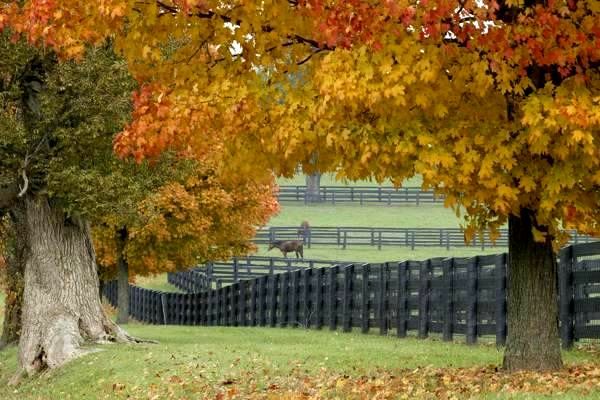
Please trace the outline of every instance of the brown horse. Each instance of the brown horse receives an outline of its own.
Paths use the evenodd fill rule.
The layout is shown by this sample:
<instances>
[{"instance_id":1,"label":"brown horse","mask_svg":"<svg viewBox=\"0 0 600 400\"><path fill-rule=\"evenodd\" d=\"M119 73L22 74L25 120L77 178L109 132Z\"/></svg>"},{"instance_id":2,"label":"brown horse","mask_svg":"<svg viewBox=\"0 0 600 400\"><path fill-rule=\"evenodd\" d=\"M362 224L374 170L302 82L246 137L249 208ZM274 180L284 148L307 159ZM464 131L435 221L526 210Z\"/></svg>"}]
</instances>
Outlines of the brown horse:
<instances>
[{"instance_id":1,"label":"brown horse","mask_svg":"<svg viewBox=\"0 0 600 400\"><path fill-rule=\"evenodd\" d=\"M276 241L270 242L269 247L269 251L274 248L278 248L283 254L287 259L287 253L294 251L297 258L303 258L303 244L301 240L290 240L288 241Z\"/></svg>"}]
</instances>

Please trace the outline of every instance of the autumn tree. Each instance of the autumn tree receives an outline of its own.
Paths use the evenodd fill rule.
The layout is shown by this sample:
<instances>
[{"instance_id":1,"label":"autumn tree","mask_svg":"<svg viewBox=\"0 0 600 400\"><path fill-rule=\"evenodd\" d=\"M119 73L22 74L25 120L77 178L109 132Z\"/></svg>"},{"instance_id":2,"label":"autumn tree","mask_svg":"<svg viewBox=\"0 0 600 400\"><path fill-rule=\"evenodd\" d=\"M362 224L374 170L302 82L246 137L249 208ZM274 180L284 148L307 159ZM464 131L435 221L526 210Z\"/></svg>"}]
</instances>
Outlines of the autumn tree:
<instances>
[{"instance_id":1,"label":"autumn tree","mask_svg":"<svg viewBox=\"0 0 600 400\"><path fill-rule=\"evenodd\" d=\"M599 75L599 8L595 0L545 0L505 1L439 0L418 1L360 0L337 1L310 0L265 2L192 0L129 2L115 0L99 6L71 1L56 2L39 0L8 8L1 21L36 43L49 46L64 57L78 56L83 44L98 41L98 36L111 35L141 85L134 119L114 144L118 154L139 160L155 157L166 149L177 149L194 157L219 144L224 151L245 154L252 167L275 168L280 174L291 175L298 162L323 172L337 169L340 177L390 179L397 184L416 173L423 175L423 186L446 196L446 205L464 214L466 238L486 231L494 238L500 225L509 224L508 338L504 362L505 369L556 369L562 365L557 331L556 250L565 241L567 226L590 234L598 231L598 176ZM172 39L182 44L167 54L163 43ZM318 151L318 166L311 165L311 156ZM302 82L287 78L301 72Z\"/></svg>"},{"instance_id":2,"label":"autumn tree","mask_svg":"<svg viewBox=\"0 0 600 400\"><path fill-rule=\"evenodd\" d=\"M58 63L53 53L38 50L19 40L13 41L4 32L0 38L0 101L2 105L0 113L0 180L1 184L0 211L12 219L15 264L24 275L19 352L20 363L27 372L57 366L85 351L80 346L85 341L132 340L104 314L100 304L95 254L92 245L88 221L91 217L106 212L108 202L101 201L113 186L127 185L112 177L112 167L120 162L112 155L112 138L125 125L131 109L130 94L134 87L123 62L117 59L109 47L93 49L79 62Z\"/></svg>"},{"instance_id":3,"label":"autumn tree","mask_svg":"<svg viewBox=\"0 0 600 400\"><path fill-rule=\"evenodd\" d=\"M105 215L93 230L102 275L107 279L117 276L119 280L118 323L126 323L128 313L127 282L136 277L186 269L208 261L229 259L234 256L241 256L257 249L251 240L256 235L256 228L265 225L272 214L278 210L274 189L274 178L266 174L261 183L255 176L236 176L221 163L205 159L201 162L196 161L176 163L181 171L163 182L162 186L147 192L138 205Z\"/></svg>"}]
</instances>

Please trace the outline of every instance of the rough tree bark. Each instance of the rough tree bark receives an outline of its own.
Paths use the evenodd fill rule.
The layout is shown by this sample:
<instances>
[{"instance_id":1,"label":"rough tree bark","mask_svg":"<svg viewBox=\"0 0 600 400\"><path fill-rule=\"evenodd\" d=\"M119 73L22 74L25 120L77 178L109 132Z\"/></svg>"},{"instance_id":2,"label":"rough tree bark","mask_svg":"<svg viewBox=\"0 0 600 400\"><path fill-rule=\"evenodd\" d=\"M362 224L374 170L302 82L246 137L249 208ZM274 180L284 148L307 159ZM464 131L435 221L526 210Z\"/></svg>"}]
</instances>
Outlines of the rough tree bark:
<instances>
[{"instance_id":1,"label":"rough tree bark","mask_svg":"<svg viewBox=\"0 0 600 400\"><path fill-rule=\"evenodd\" d=\"M10 215L10 221L11 236L9 240L9 250L5 256L7 265L6 278L6 289L5 316L3 324L2 335L0 338L0 350L8 345L18 342L21 328L21 316L23 296L25 261L27 257L27 229L25 223L25 210L22 202L11 210Z\"/></svg>"},{"instance_id":2,"label":"rough tree bark","mask_svg":"<svg viewBox=\"0 0 600 400\"><path fill-rule=\"evenodd\" d=\"M320 189L320 185L321 173L313 173L315 174L306 175L306 200L309 202L321 202Z\"/></svg>"},{"instance_id":3,"label":"rough tree bark","mask_svg":"<svg viewBox=\"0 0 600 400\"><path fill-rule=\"evenodd\" d=\"M91 351L82 348L83 343L97 343L117 341L125 342L134 340L109 319L103 312L98 294L98 281L95 256L87 223L76 218L69 218L60 210L52 206L46 198L26 199L26 214L29 245L29 251L25 266L22 327L19 345L19 362L24 371L29 374L48 368L56 368L70 360Z\"/></svg>"},{"instance_id":4,"label":"rough tree bark","mask_svg":"<svg viewBox=\"0 0 600 400\"><path fill-rule=\"evenodd\" d=\"M508 293L507 340L503 363L503 368L509 371L526 370L540 370L545 371L561 369L562 365L558 325L557 261L552 246L551 238L547 237L545 242L535 242L532 231L535 216L530 210L522 209L519 217L511 216L509 220L509 257L507 289Z\"/></svg>"},{"instance_id":5,"label":"rough tree bark","mask_svg":"<svg viewBox=\"0 0 600 400\"><path fill-rule=\"evenodd\" d=\"M122 228L117 231L116 235L118 260L117 261L118 272L117 273L118 286L117 295L117 304L118 312L116 324L127 324L129 315L129 276L128 263L124 254L128 233L126 228Z\"/></svg>"}]
</instances>

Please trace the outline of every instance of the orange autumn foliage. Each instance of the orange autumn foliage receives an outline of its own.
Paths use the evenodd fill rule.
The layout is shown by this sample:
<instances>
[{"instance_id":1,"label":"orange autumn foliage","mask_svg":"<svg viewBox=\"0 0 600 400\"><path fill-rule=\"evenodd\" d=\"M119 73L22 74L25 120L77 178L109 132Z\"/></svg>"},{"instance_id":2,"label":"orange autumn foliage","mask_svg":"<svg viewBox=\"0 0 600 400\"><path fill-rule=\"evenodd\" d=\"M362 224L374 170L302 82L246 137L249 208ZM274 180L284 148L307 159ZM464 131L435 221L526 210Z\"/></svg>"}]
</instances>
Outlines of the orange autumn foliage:
<instances>
[{"instance_id":1,"label":"orange autumn foliage","mask_svg":"<svg viewBox=\"0 0 600 400\"><path fill-rule=\"evenodd\" d=\"M230 180L209 169L198 169L196 174L182 183L169 182L155 192L151 193L138 205L135 218L126 225L129 235L125 248L125 254L131 275L147 275L186 269L209 260L223 260L231 257L244 255L255 250L252 240L258 227L263 226L278 209L273 178L263 183L256 183L249 179ZM114 276L117 261L115 232L123 223L116 214L106 218L105 225L93 229L99 263L104 267L103 276Z\"/></svg>"}]
</instances>

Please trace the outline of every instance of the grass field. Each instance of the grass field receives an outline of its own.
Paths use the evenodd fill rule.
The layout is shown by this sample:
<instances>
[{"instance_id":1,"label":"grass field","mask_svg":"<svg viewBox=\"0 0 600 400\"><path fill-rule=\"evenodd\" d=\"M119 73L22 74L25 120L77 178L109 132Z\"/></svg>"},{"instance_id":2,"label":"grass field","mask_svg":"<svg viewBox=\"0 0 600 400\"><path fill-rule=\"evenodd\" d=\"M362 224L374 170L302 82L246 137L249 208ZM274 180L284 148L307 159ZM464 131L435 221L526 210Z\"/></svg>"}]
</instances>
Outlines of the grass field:
<instances>
[{"instance_id":1,"label":"grass field","mask_svg":"<svg viewBox=\"0 0 600 400\"><path fill-rule=\"evenodd\" d=\"M371 227L416 228L456 228L460 226L461 221L452 210L445 208L441 205L422 205L418 206L406 205L399 206L371 205L367 206L353 205L333 205L327 204L311 205L283 203L279 213L269 221L269 226L299 226L301 222L305 220L309 222L311 226L338 226Z\"/></svg>"},{"instance_id":2,"label":"grass field","mask_svg":"<svg viewBox=\"0 0 600 400\"><path fill-rule=\"evenodd\" d=\"M16 366L16 351L13 347L0 353L0 399L114 399L229 398L244 399L259 394L258 398L287 398L282 395L300 390L299 385L304 385L306 390L315 390L323 398L373 398L367 394L348 392L346 396L340 382L354 383L366 378L376 381L392 380L405 375L418 388L421 374L458 373L463 380L474 379L471 385L477 384L477 375L473 379L470 374L481 374L480 368L501 363L501 353L493 346L484 345L470 346L436 340L399 339L389 336L292 329L245 328L168 327L128 324L127 329L132 335L158 340L159 344L101 346L102 351L81 358L56 371L37 378L25 380L17 389L5 386ZM594 354L581 351L564 353L568 364L595 363ZM600 395L600 387L585 396L579 392L565 393L550 397L563 399L596 398ZM474 398L497 398L484 391ZM409 398L437 398L430 396L414 396ZM548 398L535 396L522 398ZM458 393L458 398L468 398Z\"/></svg>"},{"instance_id":3,"label":"grass field","mask_svg":"<svg viewBox=\"0 0 600 400\"><path fill-rule=\"evenodd\" d=\"M167 292L182 293L182 291L167 282L167 274L159 274L154 276L142 277L137 277L135 283L136 285L150 289Z\"/></svg>"},{"instance_id":4,"label":"grass field","mask_svg":"<svg viewBox=\"0 0 600 400\"><path fill-rule=\"evenodd\" d=\"M502 247L481 249L482 248L465 248L459 247L447 249L438 247L418 248L411 250L410 247L384 247L378 251L376 247L364 246L349 247L345 250L332 246L314 246L311 248L304 248L304 258L324 260L367 262L403 261L408 260L422 260L435 257L469 257L478 255L503 253L507 249ZM281 251L275 249L268 251L268 246L260 246L257 255L263 256L282 257ZM289 253L287 257L295 257L294 253Z\"/></svg>"}]
</instances>

